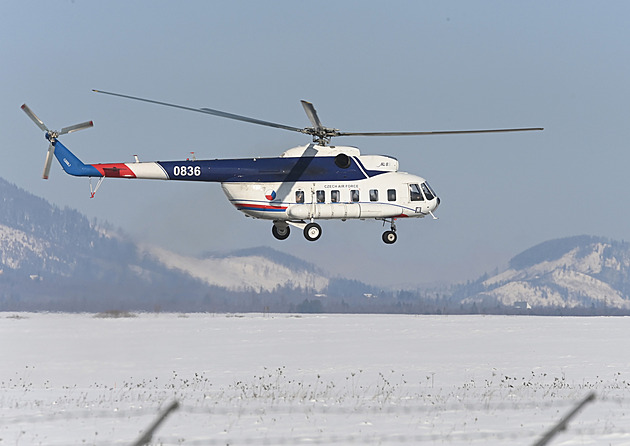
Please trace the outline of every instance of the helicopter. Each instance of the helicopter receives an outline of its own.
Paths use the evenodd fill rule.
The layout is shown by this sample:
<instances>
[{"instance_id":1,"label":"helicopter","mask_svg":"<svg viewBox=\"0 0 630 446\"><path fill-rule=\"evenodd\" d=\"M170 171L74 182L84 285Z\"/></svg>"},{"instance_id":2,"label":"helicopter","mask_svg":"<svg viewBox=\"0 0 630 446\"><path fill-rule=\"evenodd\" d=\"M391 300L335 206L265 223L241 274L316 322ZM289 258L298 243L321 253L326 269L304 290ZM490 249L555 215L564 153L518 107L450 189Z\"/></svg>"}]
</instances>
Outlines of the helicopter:
<instances>
[{"instance_id":1,"label":"helicopter","mask_svg":"<svg viewBox=\"0 0 630 446\"><path fill-rule=\"evenodd\" d=\"M97 93L190 111L301 133L312 137L312 143L290 148L277 157L199 160L140 162L136 155L134 162L124 163L85 164L58 140L60 136L93 127L93 120L63 128L59 131L50 130L25 103L20 107L44 133L49 145L42 177L48 180L53 155L67 174L90 178L90 197L93 198L105 178L147 179L210 182L219 182L225 195L235 208L250 218L272 220L271 234L280 241L289 238L291 227L299 228L307 241L317 241L322 234L322 228L315 220L332 220L375 219L390 227L382 233L382 241L388 245L397 242L396 220L404 218L423 218L427 216L437 219L434 213L440 204L440 198L423 177L400 171L398 159L385 155L363 155L357 147L330 145L331 138L346 136L408 136L538 131L544 128L509 128L505 129L387 132L346 132L323 126L312 103L302 100L301 104L312 126L303 128L290 126L207 108L196 108L100 90L92 90ZM92 178L98 179L94 188Z\"/></svg>"}]
</instances>

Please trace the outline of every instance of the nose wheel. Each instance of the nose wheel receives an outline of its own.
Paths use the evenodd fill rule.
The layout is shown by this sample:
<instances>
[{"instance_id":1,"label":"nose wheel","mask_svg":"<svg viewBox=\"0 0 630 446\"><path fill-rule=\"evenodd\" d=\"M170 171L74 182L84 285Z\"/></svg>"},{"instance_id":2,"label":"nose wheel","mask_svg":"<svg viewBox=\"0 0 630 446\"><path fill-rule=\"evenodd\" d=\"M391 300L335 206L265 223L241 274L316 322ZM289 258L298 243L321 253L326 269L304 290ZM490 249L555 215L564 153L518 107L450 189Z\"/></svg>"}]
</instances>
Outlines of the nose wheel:
<instances>
[{"instance_id":1,"label":"nose wheel","mask_svg":"<svg viewBox=\"0 0 630 446\"><path fill-rule=\"evenodd\" d=\"M385 231L382 235L382 239L384 243L388 244L392 244L396 242L397 238L395 221L396 220L392 219L390 221L391 229L387 231ZM386 220L383 221L386 222Z\"/></svg>"},{"instance_id":2,"label":"nose wheel","mask_svg":"<svg viewBox=\"0 0 630 446\"><path fill-rule=\"evenodd\" d=\"M397 239L397 235L396 232L392 231L385 231L382 235L382 240L387 244L391 244L395 243Z\"/></svg>"}]
</instances>

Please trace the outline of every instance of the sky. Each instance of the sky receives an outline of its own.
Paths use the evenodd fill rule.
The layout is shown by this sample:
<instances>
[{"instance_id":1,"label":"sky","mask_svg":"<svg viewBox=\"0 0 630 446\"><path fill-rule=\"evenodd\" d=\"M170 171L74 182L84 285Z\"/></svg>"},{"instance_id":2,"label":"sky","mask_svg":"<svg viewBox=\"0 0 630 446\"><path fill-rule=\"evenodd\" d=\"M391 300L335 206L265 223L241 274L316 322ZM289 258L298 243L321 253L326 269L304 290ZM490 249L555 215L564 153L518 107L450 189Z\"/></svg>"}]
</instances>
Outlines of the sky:
<instances>
[{"instance_id":1,"label":"sky","mask_svg":"<svg viewBox=\"0 0 630 446\"><path fill-rule=\"evenodd\" d=\"M0 6L4 24L0 32L0 123L3 138L0 177L61 207L75 208L91 219L112 224L137 239L192 256L266 245L312 262L330 274L385 286L411 286L472 280L505 265L516 254L548 239L583 234L630 240L630 211L624 192L630 188L628 139L630 59L629 2L543 1L434 1L208 2L122 1L96 2L76 1L3 1ZM310 141L306 135L96 94L94 88L196 107L207 107L297 127L310 126L299 100L313 102L324 125L347 131L408 131L522 127L545 127L544 132L385 138L340 137L333 143L360 147L362 153L396 156L401 170L425 177L442 200L436 219L411 219L398 222L398 242L390 247L381 241L381 221L322 221L323 237L311 244L297 230L283 242L273 239L270 221L246 219L226 200L218 184L107 179L91 200L88 179L66 176L56 163L47 182L40 178L48 142L19 108L25 102L53 129L93 119L95 128L62 137L63 143L86 163L132 161L136 153L142 161L185 159L194 151L197 159L272 156Z\"/></svg>"}]
</instances>

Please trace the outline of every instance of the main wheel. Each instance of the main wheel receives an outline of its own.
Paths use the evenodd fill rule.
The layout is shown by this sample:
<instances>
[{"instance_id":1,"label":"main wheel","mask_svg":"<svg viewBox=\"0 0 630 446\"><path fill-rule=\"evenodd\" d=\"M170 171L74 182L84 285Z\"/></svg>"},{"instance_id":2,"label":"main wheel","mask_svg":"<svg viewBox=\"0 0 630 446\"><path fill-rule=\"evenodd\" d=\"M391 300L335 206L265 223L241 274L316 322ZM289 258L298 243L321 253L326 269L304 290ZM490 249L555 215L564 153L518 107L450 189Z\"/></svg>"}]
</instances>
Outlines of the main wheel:
<instances>
[{"instance_id":1,"label":"main wheel","mask_svg":"<svg viewBox=\"0 0 630 446\"><path fill-rule=\"evenodd\" d=\"M385 231L382 236L382 240L387 244L391 244L395 243L397 239L397 235L396 232L392 231Z\"/></svg>"},{"instance_id":2,"label":"main wheel","mask_svg":"<svg viewBox=\"0 0 630 446\"><path fill-rule=\"evenodd\" d=\"M316 223L308 223L304 229L304 234L305 238L309 241L315 241L319 239L321 235L322 231L320 225Z\"/></svg>"},{"instance_id":3,"label":"main wheel","mask_svg":"<svg viewBox=\"0 0 630 446\"><path fill-rule=\"evenodd\" d=\"M288 225L283 227L280 227L274 224L273 226L272 224L272 233L275 238L279 240L284 240L288 238L290 234L290 228Z\"/></svg>"}]
</instances>

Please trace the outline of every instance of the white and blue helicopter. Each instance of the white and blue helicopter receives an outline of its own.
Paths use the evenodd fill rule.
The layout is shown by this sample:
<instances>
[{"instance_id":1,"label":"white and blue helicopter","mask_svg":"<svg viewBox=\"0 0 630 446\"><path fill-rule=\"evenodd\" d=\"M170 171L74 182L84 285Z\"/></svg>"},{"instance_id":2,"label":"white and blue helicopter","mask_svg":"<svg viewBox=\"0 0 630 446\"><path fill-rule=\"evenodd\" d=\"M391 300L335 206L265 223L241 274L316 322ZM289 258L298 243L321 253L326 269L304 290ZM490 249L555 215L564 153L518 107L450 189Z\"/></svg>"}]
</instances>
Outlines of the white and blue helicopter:
<instances>
[{"instance_id":1,"label":"white and blue helicopter","mask_svg":"<svg viewBox=\"0 0 630 446\"><path fill-rule=\"evenodd\" d=\"M299 128L206 108L194 108L110 92L92 90L100 93L292 131L312 136L312 143L288 149L278 157L258 158L140 162L136 156L133 163L85 164L58 140L59 136L92 127L92 121L63 128L59 131L49 130L26 104L22 105L23 110L45 134L49 146L43 174L44 179L48 178L54 155L64 171L72 176L89 177L92 198L105 178L123 178L215 182L220 183L224 193L233 205L247 216L272 221L272 235L280 241L289 237L291 226L301 229L308 241L317 241L323 232L316 220L377 219L391 227L382 234L382 239L387 245L397 241L396 220L400 218L422 218L429 215L436 220L434 213L441 200L425 179L419 176L399 171L399 163L394 157L380 155L362 155L357 147L329 145L331 138L342 136L395 136L509 132L543 130L542 128L522 128L475 130L398 132L345 132L323 126L313 105L305 101L300 101L313 127ZM93 189L91 181L92 177L99 179Z\"/></svg>"}]
</instances>

